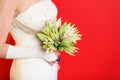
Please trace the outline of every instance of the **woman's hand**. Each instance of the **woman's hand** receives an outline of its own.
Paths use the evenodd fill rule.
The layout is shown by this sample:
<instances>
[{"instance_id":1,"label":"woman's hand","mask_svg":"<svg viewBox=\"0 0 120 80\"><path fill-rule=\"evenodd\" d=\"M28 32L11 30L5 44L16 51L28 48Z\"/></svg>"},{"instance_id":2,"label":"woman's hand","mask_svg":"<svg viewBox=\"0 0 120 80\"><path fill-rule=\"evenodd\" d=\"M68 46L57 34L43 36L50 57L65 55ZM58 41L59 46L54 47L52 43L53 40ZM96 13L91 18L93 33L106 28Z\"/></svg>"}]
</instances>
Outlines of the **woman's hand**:
<instances>
[{"instance_id":1,"label":"woman's hand","mask_svg":"<svg viewBox=\"0 0 120 80\"><path fill-rule=\"evenodd\" d=\"M56 61L51 61L47 62L49 61L46 62L51 66L54 66L52 65L57 64L57 68L60 69L60 67L58 63L58 61L54 60Z\"/></svg>"},{"instance_id":2,"label":"woman's hand","mask_svg":"<svg viewBox=\"0 0 120 80\"><path fill-rule=\"evenodd\" d=\"M60 57L60 54L62 53L58 52L53 53L59 58L53 61L46 61L49 65L54 66L52 65L57 64L58 69L60 69L60 67L58 63L60 60L59 55Z\"/></svg>"},{"instance_id":3,"label":"woman's hand","mask_svg":"<svg viewBox=\"0 0 120 80\"><path fill-rule=\"evenodd\" d=\"M47 61L48 64L52 66L56 63L57 63L56 59L55 61Z\"/></svg>"}]
</instances>

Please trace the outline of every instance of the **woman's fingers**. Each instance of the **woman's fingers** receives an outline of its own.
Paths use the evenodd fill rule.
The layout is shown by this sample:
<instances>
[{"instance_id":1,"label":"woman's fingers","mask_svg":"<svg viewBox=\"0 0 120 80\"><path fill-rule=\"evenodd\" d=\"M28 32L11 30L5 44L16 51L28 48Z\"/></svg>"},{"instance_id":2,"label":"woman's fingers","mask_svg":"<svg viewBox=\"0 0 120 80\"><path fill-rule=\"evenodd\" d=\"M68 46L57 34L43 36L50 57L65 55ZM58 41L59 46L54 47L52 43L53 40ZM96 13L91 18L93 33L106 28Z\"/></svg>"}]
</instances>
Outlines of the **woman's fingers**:
<instances>
[{"instance_id":1,"label":"woman's fingers","mask_svg":"<svg viewBox=\"0 0 120 80\"><path fill-rule=\"evenodd\" d=\"M47 61L48 64L52 66L58 61Z\"/></svg>"}]
</instances>

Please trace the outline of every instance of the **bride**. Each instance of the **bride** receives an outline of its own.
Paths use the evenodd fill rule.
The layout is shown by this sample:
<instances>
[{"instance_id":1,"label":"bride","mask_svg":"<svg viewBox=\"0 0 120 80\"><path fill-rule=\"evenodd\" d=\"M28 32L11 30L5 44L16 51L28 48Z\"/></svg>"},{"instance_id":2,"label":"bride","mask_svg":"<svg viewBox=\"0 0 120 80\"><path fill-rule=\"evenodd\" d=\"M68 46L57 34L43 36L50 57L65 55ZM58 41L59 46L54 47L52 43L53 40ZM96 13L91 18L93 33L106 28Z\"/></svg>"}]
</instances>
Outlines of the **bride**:
<instances>
[{"instance_id":1,"label":"bride","mask_svg":"<svg viewBox=\"0 0 120 80\"><path fill-rule=\"evenodd\" d=\"M11 67L10 74L10 80L57 80L57 76L58 66L57 60L59 55L59 52L54 52L47 54L46 54L44 49L42 49L41 44L41 43L37 38L35 34L35 31L43 29L45 25L45 22L49 20L55 19L57 15L57 9L53 2L50 0L0 0L0 58L13 59L14 59ZM9 32L10 32L15 41L16 45L15 46L8 44L5 43L6 41L7 36Z\"/></svg>"}]
</instances>

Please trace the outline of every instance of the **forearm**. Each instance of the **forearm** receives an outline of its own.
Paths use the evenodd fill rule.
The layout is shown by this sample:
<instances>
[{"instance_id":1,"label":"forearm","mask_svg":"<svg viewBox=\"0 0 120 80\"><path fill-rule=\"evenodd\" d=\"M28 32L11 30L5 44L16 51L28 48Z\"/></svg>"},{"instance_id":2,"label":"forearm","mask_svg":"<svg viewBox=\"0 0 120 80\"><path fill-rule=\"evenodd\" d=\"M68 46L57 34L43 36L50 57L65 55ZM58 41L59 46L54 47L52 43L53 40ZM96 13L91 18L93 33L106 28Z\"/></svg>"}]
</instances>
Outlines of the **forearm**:
<instances>
[{"instance_id":1,"label":"forearm","mask_svg":"<svg viewBox=\"0 0 120 80\"><path fill-rule=\"evenodd\" d=\"M40 46L41 47L20 47L7 44L2 44L0 47L1 47L0 50L0 58L13 59L19 59L34 58L42 58L47 61L55 61L58 57L56 54L59 52L47 53L46 53L44 49Z\"/></svg>"},{"instance_id":2,"label":"forearm","mask_svg":"<svg viewBox=\"0 0 120 80\"><path fill-rule=\"evenodd\" d=\"M8 46L10 45L6 44L0 44L0 58L6 58L7 53L8 49Z\"/></svg>"}]
</instances>

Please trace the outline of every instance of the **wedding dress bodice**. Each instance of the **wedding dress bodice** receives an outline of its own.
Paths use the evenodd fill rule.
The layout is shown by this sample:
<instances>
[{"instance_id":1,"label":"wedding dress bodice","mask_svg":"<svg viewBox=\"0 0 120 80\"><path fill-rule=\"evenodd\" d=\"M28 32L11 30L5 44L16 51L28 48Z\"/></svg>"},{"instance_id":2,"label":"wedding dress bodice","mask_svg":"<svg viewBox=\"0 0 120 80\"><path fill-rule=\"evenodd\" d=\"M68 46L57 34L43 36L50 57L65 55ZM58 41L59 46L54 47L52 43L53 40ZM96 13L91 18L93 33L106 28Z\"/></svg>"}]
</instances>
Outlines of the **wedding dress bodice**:
<instances>
[{"instance_id":1,"label":"wedding dress bodice","mask_svg":"<svg viewBox=\"0 0 120 80\"><path fill-rule=\"evenodd\" d=\"M35 30L40 30L44 28L45 24L46 21L48 20L55 19L57 15L57 9L53 2L50 0L40 0L40 1L31 5L25 10L18 15L15 19L19 20L21 23ZM23 31L17 27L15 26L14 25L11 29L11 34L15 41L17 46L23 46L28 47L26 46L30 47L39 46L41 45L41 42L37 39L36 35L28 34Z\"/></svg>"}]
</instances>

